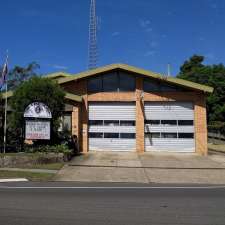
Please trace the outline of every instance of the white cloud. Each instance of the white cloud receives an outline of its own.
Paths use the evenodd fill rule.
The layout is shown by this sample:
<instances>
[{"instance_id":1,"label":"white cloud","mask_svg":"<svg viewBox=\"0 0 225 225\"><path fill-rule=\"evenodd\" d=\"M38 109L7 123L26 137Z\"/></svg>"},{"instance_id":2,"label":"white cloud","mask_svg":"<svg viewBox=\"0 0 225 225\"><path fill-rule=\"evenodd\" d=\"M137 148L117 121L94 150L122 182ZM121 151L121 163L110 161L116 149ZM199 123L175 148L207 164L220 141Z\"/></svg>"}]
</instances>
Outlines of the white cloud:
<instances>
[{"instance_id":1,"label":"white cloud","mask_svg":"<svg viewBox=\"0 0 225 225\"><path fill-rule=\"evenodd\" d=\"M60 65L54 64L56 65L50 65L52 68L57 69L67 70L69 68L66 66Z\"/></svg>"},{"instance_id":2,"label":"white cloud","mask_svg":"<svg viewBox=\"0 0 225 225\"><path fill-rule=\"evenodd\" d=\"M151 25L151 21L150 20L146 20L140 19L139 22L140 27L146 32L153 32L153 29Z\"/></svg>"},{"instance_id":3,"label":"white cloud","mask_svg":"<svg viewBox=\"0 0 225 225\"><path fill-rule=\"evenodd\" d=\"M174 15L174 12L173 11L169 11L168 10L167 15L170 16Z\"/></svg>"},{"instance_id":4,"label":"white cloud","mask_svg":"<svg viewBox=\"0 0 225 225\"><path fill-rule=\"evenodd\" d=\"M148 32L152 32L154 30L152 29L154 28L150 27L145 30Z\"/></svg>"},{"instance_id":5,"label":"white cloud","mask_svg":"<svg viewBox=\"0 0 225 225\"><path fill-rule=\"evenodd\" d=\"M23 9L19 12L21 16L28 17L40 17L41 16L41 12L37 11L39 10L33 9Z\"/></svg>"},{"instance_id":6,"label":"white cloud","mask_svg":"<svg viewBox=\"0 0 225 225\"><path fill-rule=\"evenodd\" d=\"M144 55L145 57L154 56L157 52L153 50L151 50L147 51Z\"/></svg>"},{"instance_id":7,"label":"white cloud","mask_svg":"<svg viewBox=\"0 0 225 225\"><path fill-rule=\"evenodd\" d=\"M205 41L205 38L203 37L199 37L199 41Z\"/></svg>"},{"instance_id":8,"label":"white cloud","mask_svg":"<svg viewBox=\"0 0 225 225\"><path fill-rule=\"evenodd\" d=\"M150 44L151 48L152 46L153 48L158 46L158 42L154 41L151 41Z\"/></svg>"},{"instance_id":9,"label":"white cloud","mask_svg":"<svg viewBox=\"0 0 225 225\"><path fill-rule=\"evenodd\" d=\"M213 3L209 6L213 9L217 9L218 7L219 6L215 3Z\"/></svg>"},{"instance_id":10,"label":"white cloud","mask_svg":"<svg viewBox=\"0 0 225 225\"><path fill-rule=\"evenodd\" d=\"M112 36L116 37L114 36L119 36L120 34L120 32L116 31L117 32L113 32L112 35Z\"/></svg>"},{"instance_id":11,"label":"white cloud","mask_svg":"<svg viewBox=\"0 0 225 225\"><path fill-rule=\"evenodd\" d=\"M208 53L204 56L209 60L214 60L216 58L214 54L215 53Z\"/></svg>"},{"instance_id":12,"label":"white cloud","mask_svg":"<svg viewBox=\"0 0 225 225\"><path fill-rule=\"evenodd\" d=\"M140 21L139 19L139 23L142 28L146 28L149 27L150 23L151 24L150 20L145 20L141 19Z\"/></svg>"}]
</instances>

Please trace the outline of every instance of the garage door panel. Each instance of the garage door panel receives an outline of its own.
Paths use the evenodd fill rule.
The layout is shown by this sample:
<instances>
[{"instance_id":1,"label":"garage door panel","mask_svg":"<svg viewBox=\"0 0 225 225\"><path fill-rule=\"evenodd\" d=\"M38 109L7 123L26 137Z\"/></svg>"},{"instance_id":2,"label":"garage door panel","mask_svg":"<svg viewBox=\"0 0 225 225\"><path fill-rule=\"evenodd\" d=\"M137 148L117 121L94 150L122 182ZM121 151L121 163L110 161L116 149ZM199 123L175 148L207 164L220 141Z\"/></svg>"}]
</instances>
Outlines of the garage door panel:
<instances>
[{"instance_id":1,"label":"garage door panel","mask_svg":"<svg viewBox=\"0 0 225 225\"><path fill-rule=\"evenodd\" d=\"M179 105L178 106L176 102L166 102L162 103L162 101L159 105L159 103L145 103L145 118L148 120L152 120L164 118L162 119L185 119L190 120L188 119L193 119L194 115L193 110L193 104L191 103L179 103Z\"/></svg>"},{"instance_id":2,"label":"garage door panel","mask_svg":"<svg viewBox=\"0 0 225 225\"><path fill-rule=\"evenodd\" d=\"M189 102L145 102L145 147L146 151L164 151L187 152L194 152L195 148L194 131L194 108L193 103Z\"/></svg>"},{"instance_id":3,"label":"garage door panel","mask_svg":"<svg viewBox=\"0 0 225 225\"><path fill-rule=\"evenodd\" d=\"M183 132L183 133L185 132L190 133L188 132L193 133L194 131L194 127L192 126L174 126L174 127L156 126L146 125L145 128L145 132Z\"/></svg>"},{"instance_id":4,"label":"garage door panel","mask_svg":"<svg viewBox=\"0 0 225 225\"><path fill-rule=\"evenodd\" d=\"M134 151L136 148L136 128L135 124L136 118L136 108L134 102L94 102L89 104L89 119L90 123L89 130L90 137L89 138L89 150L105 151Z\"/></svg>"},{"instance_id":5,"label":"garage door panel","mask_svg":"<svg viewBox=\"0 0 225 225\"><path fill-rule=\"evenodd\" d=\"M89 141L90 150L99 151L107 151L105 150L114 151L135 151L136 147L135 148L136 142L136 140L134 139L104 139L104 141L101 139L99 139L91 138Z\"/></svg>"},{"instance_id":6,"label":"garage door panel","mask_svg":"<svg viewBox=\"0 0 225 225\"><path fill-rule=\"evenodd\" d=\"M165 151L176 151L183 152L190 151L194 151L194 140L192 139L169 139L165 140L159 139L152 139L146 138L145 140L146 150L149 151L153 150L158 151L156 150Z\"/></svg>"},{"instance_id":7,"label":"garage door panel","mask_svg":"<svg viewBox=\"0 0 225 225\"><path fill-rule=\"evenodd\" d=\"M136 133L136 128L133 126L119 127L121 126L113 127L98 126L100 127L92 126L90 126L89 128L89 132L100 132L115 133Z\"/></svg>"},{"instance_id":8,"label":"garage door panel","mask_svg":"<svg viewBox=\"0 0 225 225\"><path fill-rule=\"evenodd\" d=\"M89 120L135 120L136 111L134 105L135 104L125 103L94 103L89 105Z\"/></svg>"}]
</instances>

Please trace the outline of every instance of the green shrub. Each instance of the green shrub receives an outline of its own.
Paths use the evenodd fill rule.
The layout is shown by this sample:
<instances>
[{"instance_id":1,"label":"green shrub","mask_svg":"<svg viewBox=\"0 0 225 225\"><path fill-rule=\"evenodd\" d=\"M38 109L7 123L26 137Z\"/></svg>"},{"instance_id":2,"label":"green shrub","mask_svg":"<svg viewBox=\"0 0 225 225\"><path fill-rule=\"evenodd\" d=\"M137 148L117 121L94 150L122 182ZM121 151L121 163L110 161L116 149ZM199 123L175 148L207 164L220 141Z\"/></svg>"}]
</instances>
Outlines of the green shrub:
<instances>
[{"instance_id":1,"label":"green shrub","mask_svg":"<svg viewBox=\"0 0 225 225\"><path fill-rule=\"evenodd\" d=\"M65 145L51 145L53 146L47 145L40 145L38 146L26 146L24 147L24 151L27 153L62 153L66 155L68 154L72 154L72 150L71 150Z\"/></svg>"},{"instance_id":2,"label":"green shrub","mask_svg":"<svg viewBox=\"0 0 225 225\"><path fill-rule=\"evenodd\" d=\"M215 121L213 122L211 122L208 126L208 131L214 133L219 133L225 135L225 122Z\"/></svg>"}]
</instances>

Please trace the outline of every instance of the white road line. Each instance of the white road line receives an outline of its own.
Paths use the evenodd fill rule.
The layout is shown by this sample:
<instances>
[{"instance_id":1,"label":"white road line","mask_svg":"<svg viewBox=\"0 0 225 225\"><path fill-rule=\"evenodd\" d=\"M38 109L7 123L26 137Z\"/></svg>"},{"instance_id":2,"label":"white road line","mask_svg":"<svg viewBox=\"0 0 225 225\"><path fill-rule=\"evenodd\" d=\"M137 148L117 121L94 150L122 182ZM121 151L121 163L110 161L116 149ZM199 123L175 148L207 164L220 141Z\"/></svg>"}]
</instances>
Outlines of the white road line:
<instances>
[{"instance_id":1,"label":"white road line","mask_svg":"<svg viewBox=\"0 0 225 225\"><path fill-rule=\"evenodd\" d=\"M0 183L4 183L13 182L24 182L29 181L27 179L23 178L16 178L14 179L0 179Z\"/></svg>"},{"instance_id":2,"label":"white road line","mask_svg":"<svg viewBox=\"0 0 225 225\"><path fill-rule=\"evenodd\" d=\"M98 190L103 189L140 189L144 189L148 190L155 189L225 189L225 186L202 186L196 187L192 186L188 187L182 186L177 186L179 187L173 186L175 187L171 186L165 187L166 186L144 187L100 187L95 186L91 187L54 187L49 186L43 187L22 186L16 187L4 186L0 186L0 189L94 189Z\"/></svg>"}]
</instances>

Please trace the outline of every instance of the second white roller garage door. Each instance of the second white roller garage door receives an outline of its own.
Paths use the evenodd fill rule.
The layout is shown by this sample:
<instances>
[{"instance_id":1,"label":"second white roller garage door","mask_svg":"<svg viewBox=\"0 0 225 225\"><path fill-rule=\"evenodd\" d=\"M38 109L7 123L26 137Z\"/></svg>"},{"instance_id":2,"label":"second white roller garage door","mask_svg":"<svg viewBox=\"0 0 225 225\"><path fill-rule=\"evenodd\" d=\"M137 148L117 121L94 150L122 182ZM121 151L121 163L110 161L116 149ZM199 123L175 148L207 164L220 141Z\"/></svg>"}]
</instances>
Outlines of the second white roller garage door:
<instances>
[{"instance_id":1,"label":"second white roller garage door","mask_svg":"<svg viewBox=\"0 0 225 225\"><path fill-rule=\"evenodd\" d=\"M193 104L190 102L146 102L145 105L145 151L163 151L186 152L195 152L194 127L194 113Z\"/></svg>"}]
</instances>

